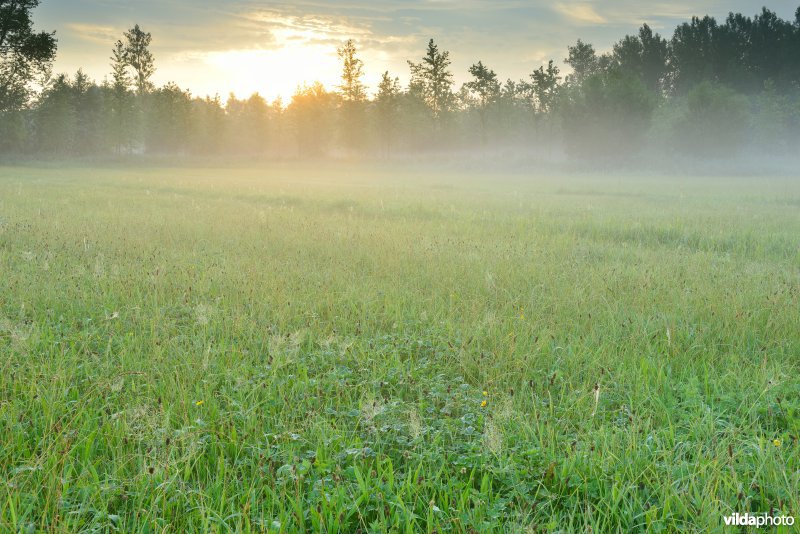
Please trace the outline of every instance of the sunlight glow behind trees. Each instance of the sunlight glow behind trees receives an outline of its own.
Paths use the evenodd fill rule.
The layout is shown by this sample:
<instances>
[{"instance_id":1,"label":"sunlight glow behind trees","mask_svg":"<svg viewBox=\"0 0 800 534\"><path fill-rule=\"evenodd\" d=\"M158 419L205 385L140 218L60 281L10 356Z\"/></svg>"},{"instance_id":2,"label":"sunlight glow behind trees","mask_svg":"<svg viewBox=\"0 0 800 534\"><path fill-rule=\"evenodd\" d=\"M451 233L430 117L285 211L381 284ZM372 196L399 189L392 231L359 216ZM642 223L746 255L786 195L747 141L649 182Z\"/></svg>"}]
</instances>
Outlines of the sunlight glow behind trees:
<instances>
[{"instance_id":1,"label":"sunlight glow behind trees","mask_svg":"<svg viewBox=\"0 0 800 534\"><path fill-rule=\"evenodd\" d=\"M42 90L7 110L0 125L0 150L8 153L101 155L150 153L210 156L240 154L268 157L362 157L467 151L507 151L556 162L567 159L615 161L683 156L723 159L743 152L796 155L800 131L800 31L800 10L793 20L784 20L766 8L752 17L733 13L722 22L707 16L678 25L671 37L654 32L647 24L613 44L610 53L581 38L567 49L564 76L555 60L534 64L522 80L509 79L478 56L470 68L455 67L448 48L433 37L425 48L412 50L402 71L384 71L379 84L368 83L368 76L378 76L380 64L363 55L362 41L370 44L371 35L324 20L268 19L279 26L264 37L272 49L252 48L209 53L204 59L238 89L231 94L200 97L177 79L161 86L152 82L153 73L168 71L149 47L159 39L137 25L121 33L122 43L109 38L111 58L106 77L98 84L81 69L74 75L58 74ZM458 87L456 73L469 79Z\"/></svg>"}]
</instances>

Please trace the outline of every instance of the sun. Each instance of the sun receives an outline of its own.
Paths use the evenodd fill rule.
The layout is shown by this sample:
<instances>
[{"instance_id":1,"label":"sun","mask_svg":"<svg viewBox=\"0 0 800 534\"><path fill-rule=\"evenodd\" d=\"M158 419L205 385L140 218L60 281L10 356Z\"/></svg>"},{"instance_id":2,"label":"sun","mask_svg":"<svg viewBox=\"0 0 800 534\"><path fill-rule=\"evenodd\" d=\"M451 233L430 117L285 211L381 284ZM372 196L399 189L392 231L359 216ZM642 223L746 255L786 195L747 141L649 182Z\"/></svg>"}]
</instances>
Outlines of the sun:
<instances>
[{"instance_id":1,"label":"sun","mask_svg":"<svg viewBox=\"0 0 800 534\"><path fill-rule=\"evenodd\" d=\"M260 36L258 40L245 47L195 53L188 56L185 67L195 65L190 75L197 72L198 59L203 68L202 79L196 82L195 87L217 89L224 101L231 92L238 98L246 98L256 92L271 102L280 97L285 106L299 87L319 81L327 90L335 90L341 80L341 65L336 51L347 39L354 39L358 45L363 42L393 43L395 51L398 45L406 44L407 39L393 38L377 39L370 28L355 25L342 18L329 18L318 16L297 16L265 11L244 15L241 30L247 34ZM384 68L392 63L392 54L381 48L363 48L359 47L359 57L375 67L366 71L363 80L369 88L377 85Z\"/></svg>"},{"instance_id":2,"label":"sun","mask_svg":"<svg viewBox=\"0 0 800 534\"><path fill-rule=\"evenodd\" d=\"M269 27L269 42L253 48L213 52L208 54L206 61L215 75L224 76L229 88L238 97L246 97L256 92L270 100L280 97L286 104L299 86L319 81L330 90L339 83L339 66L335 42L344 41L349 34L359 34L364 31L334 21L317 18L304 18L272 13L256 13L250 15L251 22Z\"/></svg>"}]
</instances>

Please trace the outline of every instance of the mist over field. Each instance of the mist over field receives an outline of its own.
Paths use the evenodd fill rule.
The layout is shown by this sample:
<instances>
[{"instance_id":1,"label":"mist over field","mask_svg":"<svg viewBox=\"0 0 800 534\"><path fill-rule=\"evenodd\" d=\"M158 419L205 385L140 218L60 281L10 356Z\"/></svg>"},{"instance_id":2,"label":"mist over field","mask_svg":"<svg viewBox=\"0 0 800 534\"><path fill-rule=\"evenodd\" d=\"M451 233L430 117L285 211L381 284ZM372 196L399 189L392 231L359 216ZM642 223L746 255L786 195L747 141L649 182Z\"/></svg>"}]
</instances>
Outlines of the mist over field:
<instances>
[{"instance_id":1,"label":"mist over field","mask_svg":"<svg viewBox=\"0 0 800 534\"><path fill-rule=\"evenodd\" d=\"M137 11L113 3L0 0L0 532L715 532L750 526L790 533L800 510L800 10L781 2L753 13L691 17L680 4L654 3L652 15L624 0L602 3L472 2L456 9L444 2L300 2L250 10L249 3L137 2ZM169 78L175 74L212 88L250 87L271 79L263 94L199 97ZM59 75L58 66L86 60L87 70ZM494 62L508 69L525 62L525 76L493 70ZM297 78L311 64L322 81ZM418 37L436 26L445 38ZM458 57L486 50L465 64ZM605 42L577 39L584 32Z\"/></svg>"}]
</instances>

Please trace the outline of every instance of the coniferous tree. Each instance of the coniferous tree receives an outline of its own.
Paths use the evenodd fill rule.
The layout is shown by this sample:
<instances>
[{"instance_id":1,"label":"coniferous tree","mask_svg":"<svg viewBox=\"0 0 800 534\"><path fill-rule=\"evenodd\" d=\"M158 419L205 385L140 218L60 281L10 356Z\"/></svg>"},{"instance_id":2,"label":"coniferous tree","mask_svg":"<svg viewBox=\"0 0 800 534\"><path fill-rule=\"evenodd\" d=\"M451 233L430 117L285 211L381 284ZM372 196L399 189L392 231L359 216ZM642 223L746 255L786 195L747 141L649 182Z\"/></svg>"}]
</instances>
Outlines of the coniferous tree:
<instances>
[{"instance_id":1,"label":"coniferous tree","mask_svg":"<svg viewBox=\"0 0 800 534\"><path fill-rule=\"evenodd\" d=\"M107 122L106 118L108 114L107 101L103 90L79 68L72 81L71 86L71 95L72 105L75 111L75 131L76 139L80 141L75 143L73 148L76 153L83 156L101 153L108 147Z\"/></svg>"},{"instance_id":2,"label":"coniferous tree","mask_svg":"<svg viewBox=\"0 0 800 534\"><path fill-rule=\"evenodd\" d=\"M117 154L121 154L125 150L131 150L134 140L134 133L136 129L136 113L133 96L131 92L131 81L128 71L128 64L125 47L122 41L117 41L113 49L111 58L112 78L110 86L110 112L109 116L111 137Z\"/></svg>"},{"instance_id":3,"label":"coniferous tree","mask_svg":"<svg viewBox=\"0 0 800 534\"><path fill-rule=\"evenodd\" d=\"M192 106L192 96L174 83L169 83L148 95L147 114L144 131L145 149L151 153L171 153L182 154L186 152L189 147Z\"/></svg>"},{"instance_id":4,"label":"coniferous tree","mask_svg":"<svg viewBox=\"0 0 800 534\"><path fill-rule=\"evenodd\" d=\"M438 123L450 109L453 100L452 87L454 83L452 73L449 69L451 64L448 51L440 51L432 38L429 42L426 54L419 63L408 61L411 72L410 92L420 95L430 109L433 119Z\"/></svg>"},{"instance_id":5,"label":"coniferous tree","mask_svg":"<svg viewBox=\"0 0 800 534\"><path fill-rule=\"evenodd\" d=\"M396 77L392 78L387 70L383 74L378 87L378 92L375 99L375 105L377 120L377 125L378 135L381 140L381 148L387 156L391 151L396 135L398 117L400 110L400 99L402 91L400 85L399 78Z\"/></svg>"},{"instance_id":6,"label":"coniferous tree","mask_svg":"<svg viewBox=\"0 0 800 534\"><path fill-rule=\"evenodd\" d=\"M226 126L225 111L218 95L214 97L198 98L192 99L188 110L188 125L187 138L188 148L192 153L204 155L215 155L220 153L223 148Z\"/></svg>"},{"instance_id":7,"label":"coniferous tree","mask_svg":"<svg viewBox=\"0 0 800 534\"><path fill-rule=\"evenodd\" d=\"M365 102L367 98L366 89L363 83L363 63L357 56L357 50L354 40L348 39L337 51L342 64L342 70L340 90L342 99L342 134L344 143L347 148L354 149L360 148L363 142L365 130Z\"/></svg>"},{"instance_id":8,"label":"coniferous tree","mask_svg":"<svg viewBox=\"0 0 800 534\"><path fill-rule=\"evenodd\" d=\"M41 152L48 154L66 155L73 151L77 129L77 113L74 105L72 84L68 76L60 73L43 92L40 102L35 111L37 149Z\"/></svg>"}]
</instances>

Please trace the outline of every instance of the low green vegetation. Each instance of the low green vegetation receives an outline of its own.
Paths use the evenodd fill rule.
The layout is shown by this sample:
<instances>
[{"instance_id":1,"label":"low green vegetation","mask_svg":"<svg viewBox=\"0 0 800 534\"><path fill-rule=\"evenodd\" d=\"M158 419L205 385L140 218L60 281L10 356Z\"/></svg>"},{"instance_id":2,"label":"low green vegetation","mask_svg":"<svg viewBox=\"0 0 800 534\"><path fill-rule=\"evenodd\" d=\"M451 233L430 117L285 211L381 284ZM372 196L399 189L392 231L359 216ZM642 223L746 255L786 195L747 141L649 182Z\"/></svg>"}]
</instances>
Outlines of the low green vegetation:
<instances>
[{"instance_id":1,"label":"low green vegetation","mask_svg":"<svg viewBox=\"0 0 800 534\"><path fill-rule=\"evenodd\" d=\"M723 517L736 511L800 515L800 183L796 179L603 176L548 177L408 168L390 173L341 165L326 169L274 165L260 169L174 169L1 168L0 188L0 531L274 531L279 532L704 531L721 529Z\"/></svg>"}]
</instances>

